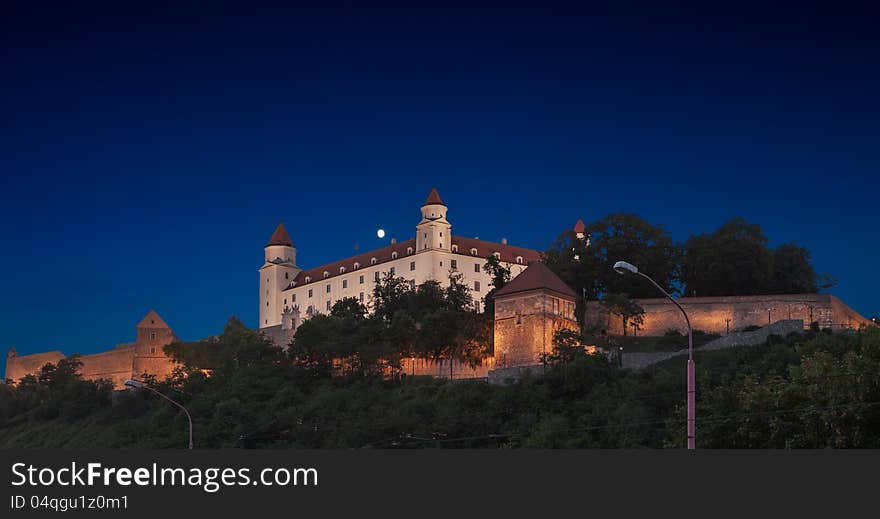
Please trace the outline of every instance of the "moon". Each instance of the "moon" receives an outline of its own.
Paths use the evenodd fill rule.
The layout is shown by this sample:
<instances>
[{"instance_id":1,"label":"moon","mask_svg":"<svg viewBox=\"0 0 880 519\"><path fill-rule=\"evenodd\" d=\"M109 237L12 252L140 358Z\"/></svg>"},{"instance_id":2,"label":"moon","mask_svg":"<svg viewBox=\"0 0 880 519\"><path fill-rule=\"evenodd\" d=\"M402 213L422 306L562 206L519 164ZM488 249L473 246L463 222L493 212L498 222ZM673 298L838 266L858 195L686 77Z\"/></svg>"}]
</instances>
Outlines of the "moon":
<instances>
[{"instance_id":1,"label":"moon","mask_svg":"<svg viewBox=\"0 0 880 519\"><path fill-rule=\"evenodd\" d=\"M377 230L377 237L381 239L385 237L385 231L381 228Z\"/></svg>"}]
</instances>

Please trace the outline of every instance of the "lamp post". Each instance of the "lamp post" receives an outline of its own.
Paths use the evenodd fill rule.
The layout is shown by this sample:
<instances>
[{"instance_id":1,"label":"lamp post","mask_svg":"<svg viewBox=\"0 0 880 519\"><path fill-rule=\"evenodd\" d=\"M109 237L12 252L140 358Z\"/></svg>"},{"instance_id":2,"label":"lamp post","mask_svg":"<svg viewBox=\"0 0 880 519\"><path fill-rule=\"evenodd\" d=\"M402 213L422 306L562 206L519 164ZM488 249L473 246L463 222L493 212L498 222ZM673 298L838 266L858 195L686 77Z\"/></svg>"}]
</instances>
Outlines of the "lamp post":
<instances>
[{"instance_id":1,"label":"lamp post","mask_svg":"<svg viewBox=\"0 0 880 519\"><path fill-rule=\"evenodd\" d=\"M181 404L172 399L155 389L141 382L134 380L126 380L123 385L138 389L146 389L158 395L183 410L187 417L189 425L189 441L188 448L193 450L193 445L192 432L193 428L191 416L187 409Z\"/></svg>"},{"instance_id":2,"label":"lamp post","mask_svg":"<svg viewBox=\"0 0 880 519\"><path fill-rule=\"evenodd\" d=\"M693 349L692 330L688 315L677 301L663 288L647 275L639 271L637 267L625 261L617 261L613 267L616 272L622 275L630 273L639 275L645 278L652 284L681 311L685 319L688 329L688 348L689 356L687 366L687 435L688 449L695 449L695 366L693 356Z\"/></svg>"}]
</instances>

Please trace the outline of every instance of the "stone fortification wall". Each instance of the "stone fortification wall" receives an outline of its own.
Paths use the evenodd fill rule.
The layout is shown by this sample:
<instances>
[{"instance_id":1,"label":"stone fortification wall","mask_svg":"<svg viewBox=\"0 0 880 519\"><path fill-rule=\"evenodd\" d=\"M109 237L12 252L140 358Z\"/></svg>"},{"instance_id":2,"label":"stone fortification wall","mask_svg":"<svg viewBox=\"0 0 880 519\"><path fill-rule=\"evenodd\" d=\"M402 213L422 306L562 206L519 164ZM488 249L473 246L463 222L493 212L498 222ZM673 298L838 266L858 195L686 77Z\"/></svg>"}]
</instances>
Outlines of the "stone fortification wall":
<instances>
[{"instance_id":1,"label":"stone fortification wall","mask_svg":"<svg viewBox=\"0 0 880 519\"><path fill-rule=\"evenodd\" d=\"M850 308L832 294L795 294L784 295L713 297L687 297L677 299L689 316L693 328L707 332L721 334L738 331L751 326L764 326L780 320L801 319L807 327L814 321L822 328L842 329L853 328L869 324L868 320ZM680 311L667 299L636 299L635 301L645 310L644 323L638 331L627 330L628 334L659 336L671 329L686 334L686 326ZM597 302L587 302L587 322L605 329L612 334L622 334L622 324L620 319L608 315Z\"/></svg>"},{"instance_id":2,"label":"stone fortification wall","mask_svg":"<svg viewBox=\"0 0 880 519\"><path fill-rule=\"evenodd\" d=\"M20 356L12 354L7 358L4 379L16 381L29 374L37 374L45 364L55 364L66 356L58 350L49 352Z\"/></svg>"}]
</instances>

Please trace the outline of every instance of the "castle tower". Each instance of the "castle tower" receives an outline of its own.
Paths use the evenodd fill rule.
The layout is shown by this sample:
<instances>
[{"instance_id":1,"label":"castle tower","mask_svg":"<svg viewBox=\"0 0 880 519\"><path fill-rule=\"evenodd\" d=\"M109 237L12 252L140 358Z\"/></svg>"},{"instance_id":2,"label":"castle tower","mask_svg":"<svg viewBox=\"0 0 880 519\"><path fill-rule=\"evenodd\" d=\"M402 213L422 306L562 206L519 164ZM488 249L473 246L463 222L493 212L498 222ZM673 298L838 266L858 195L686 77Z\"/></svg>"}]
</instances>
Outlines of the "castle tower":
<instances>
[{"instance_id":1,"label":"castle tower","mask_svg":"<svg viewBox=\"0 0 880 519\"><path fill-rule=\"evenodd\" d=\"M264 265L259 269L260 281L260 307L259 328L281 325L283 308L281 292L290 285L301 270L296 266L296 250L282 222L279 224L264 249L265 253Z\"/></svg>"},{"instance_id":2,"label":"castle tower","mask_svg":"<svg viewBox=\"0 0 880 519\"><path fill-rule=\"evenodd\" d=\"M417 226L416 247L417 252L435 249L450 251L452 238L451 225L446 219L447 207L442 201L436 189L433 188L421 209L422 219Z\"/></svg>"},{"instance_id":3,"label":"castle tower","mask_svg":"<svg viewBox=\"0 0 880 519\"><path fill-rule=\"evenodd\" d=\"M586 238L586 227L582 219L578 219L573 229L578 239L583 240Z\"/></svg>"},{"instance_id":4,"label":"castle tower","mask_svg":"<svg viewBox=\"0 0 880 519\"><path fill-rule=\"evenodd\" d=\"M576 294L541 261L531 263L523 272L512 280L495 294L494 343L495 368L505 368L536 365L540 363L541 355L552 352L554 334L561 329L575 331L579 329L575 314Z\"/></svg>"},{"instance_id":5,"label":"castle tower","mask_svg":"<svg viewBox=\"0 0 880 519\"><path fill-rule=\"evenodd\" d=\"M138 378L145 373L153 374L160 380L166 377L170 374L173 367L171 360L164 352L164 346L178 340L171 328L152 308L147 314L136 326L137 336L134 345L134 355L132 369L132 376Z\"/></svg>"}]
</instances>

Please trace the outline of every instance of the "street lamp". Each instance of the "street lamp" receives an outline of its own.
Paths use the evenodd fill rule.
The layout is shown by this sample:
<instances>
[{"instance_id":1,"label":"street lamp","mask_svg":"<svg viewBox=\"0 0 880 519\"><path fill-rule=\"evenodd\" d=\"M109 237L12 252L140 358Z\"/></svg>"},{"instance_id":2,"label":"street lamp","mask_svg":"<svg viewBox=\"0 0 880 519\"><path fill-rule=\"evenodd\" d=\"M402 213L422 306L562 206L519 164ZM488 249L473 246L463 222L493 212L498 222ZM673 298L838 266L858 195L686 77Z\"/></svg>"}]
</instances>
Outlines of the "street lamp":
<instances>
[{"instance_id":1,"label":"street lamp","mask_svg":"<svg viewBox=\"0 0 880 519\"><path fill-rule=\"evenodd\" d=\"M172 399L155 389L139 381L133 380L126 380L123 385L138 389L146 389L158 395L183 410L187 417L189 425L189 441L188 448L193 450L193 445L192 432L193 428L191 416L188 411L184 406Z\"/></svg>"},{"instance_id":2,"label":"street lamp","mask_svg":"<svg viewBox=\"0 0 880 519\"><path fill-rule=\"evenodd\" d=\"M674 303L684 316L688 329L688 349L689 355L687 367L687 429L688 449L695 449L695 366L693 356L693 351L692 328L687 314L678 302L663 288L647 275L639 271L637 267L625 261L617 261L613 267L616 272L623 275L628 274L634 274L642 276L657 288L667 298Z\"/></svg>"}]
</instances>

